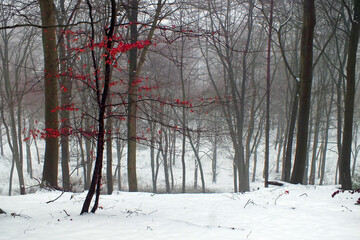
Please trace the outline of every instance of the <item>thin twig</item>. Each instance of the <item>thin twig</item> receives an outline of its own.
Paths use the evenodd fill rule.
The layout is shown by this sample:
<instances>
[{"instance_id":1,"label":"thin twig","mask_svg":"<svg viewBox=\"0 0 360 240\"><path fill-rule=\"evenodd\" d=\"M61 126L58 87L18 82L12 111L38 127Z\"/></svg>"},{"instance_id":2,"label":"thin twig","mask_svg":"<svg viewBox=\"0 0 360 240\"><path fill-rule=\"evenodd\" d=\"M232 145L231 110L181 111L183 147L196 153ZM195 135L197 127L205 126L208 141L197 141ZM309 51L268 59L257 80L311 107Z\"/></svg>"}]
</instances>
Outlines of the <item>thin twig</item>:
<instances>
[{"instance_id":1,"label":"thin twig","mask_svg":"<svg viewBox=\"0 0 360 240\"><path fill-rule=\"evenodd\" d=\"M46 201L47 204L53 202L54 202L60 198L65 192L63 191L58 197L54 199L47 202Z\"/></svg>"}]
</instances>

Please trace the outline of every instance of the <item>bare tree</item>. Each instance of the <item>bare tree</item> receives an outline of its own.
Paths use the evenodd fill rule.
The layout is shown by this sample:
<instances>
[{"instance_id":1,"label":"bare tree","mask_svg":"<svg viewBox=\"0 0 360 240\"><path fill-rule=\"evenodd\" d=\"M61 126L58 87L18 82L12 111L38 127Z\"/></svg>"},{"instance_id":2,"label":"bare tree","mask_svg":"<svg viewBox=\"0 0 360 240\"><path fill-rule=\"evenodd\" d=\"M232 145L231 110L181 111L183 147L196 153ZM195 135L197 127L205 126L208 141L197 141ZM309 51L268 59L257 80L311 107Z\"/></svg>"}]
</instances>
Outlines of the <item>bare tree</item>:
<instances>
[{"instance_id":1,"label":"bare tree","mask_svg":"<svg viewBox=\"0 0 360 240\"><path fill-rule=\"evenodd\" d=\"M149 45L144 47L138 60L138 52L137 48L131 48L129 55L129 79L128 102L128 173L128 177L129 191L137 191L138 187L137 185L136 164L136 143L137 135L136 131L137 127L137 112L138 90L138 85L136 82L141 72L148 51ZM127 15L130 22L130 43L133 44L137 43L139 33L137 24L138 20L138 10L139 4L138 0L131 0L128 7L127 11ZM151 41L154 35L160 16L161 10L167 0L158 0L155 14L153 18L152 24L147 36L146 40Z\"/></svg>"},{"instance_id":2,"label":"bare tree","mask_svg":"<svg viewBox=\"0 0 360 240\"><path fill-rule=\"evenodd\" d=\"M301 45L300 82L300 100L298 124L297 142L294 166L291 178L291 183L302 183L304 174L307 155L307 150L306 152L308 141L308 127L310 107L311 89L313 75L313 38L315 23L315 7L314 0L305 0L303 10L303 25Z\"/></svg>"},{"instance_id":3,"label":"bare tree","mask_svg":"<svg viewBox=\"0 0 360 240\"><path fill-rule=\"evenodd\" d=\"M58 161L59 157L58 136L58 112L54 111L58 106L58 86L57 82L58 66L58 59L57 48L56 33L55 6L53 0L39 0L43 28L42 31L42 38L44 55L45 71L44 81L45 91L45 123L46 141L44 165L43 176L43 182L51 186L58 186Z\"/></svg>"},{"instance_id":4,"label":"bare tree","mask_svg":"<svg viewBox=\"0 0 360 240\"><path fill-rule=\"evenodd\" d=\"M353 18L351 24L351 29L349 39L349 45L347 65L347 70L345 102L344 128L343 133L342 147L340 157L341 155L340 168L340 178L341 184L343 189L352 189L352 184L350 170L351 147L352 143L353 123L354 108L355 92L356 85L355 84L356 76L355 78L356 68L356 60L358 45L360 34L360 0L354 0L354 11Z\"/></svg>"}]
</instances>

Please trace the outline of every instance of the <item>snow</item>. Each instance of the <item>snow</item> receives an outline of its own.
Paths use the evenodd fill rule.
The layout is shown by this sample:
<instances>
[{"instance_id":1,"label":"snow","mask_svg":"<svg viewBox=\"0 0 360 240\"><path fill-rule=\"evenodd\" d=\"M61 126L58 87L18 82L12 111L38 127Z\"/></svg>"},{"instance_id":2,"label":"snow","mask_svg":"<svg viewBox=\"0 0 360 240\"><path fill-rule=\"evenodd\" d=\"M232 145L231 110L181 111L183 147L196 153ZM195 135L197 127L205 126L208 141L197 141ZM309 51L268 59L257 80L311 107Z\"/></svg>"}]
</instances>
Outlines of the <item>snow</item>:
<instances>
[{"instance_id":1,"label":"snow","mask_svg":"<svg viewBox=\"0 0 360 240\"><path fill-rule=\"evenodd\" d=\"M39 190L35 193L22 196L0 196L0 202L1 208L8 213L0 215L0 239L25 239L29 240L52 239L207 239L244 239L261 240L275 239L282 240L297 239L358 240L360 235L360 206L354 204L359 197L359 193L352 194L348 192L338 194L332 198L332 193L337 190L337 186L307 186L286 184L280 187L274 185L267 189L260 186L249 193L165 194L115 192L111 195L100 195L100 207L95 214L79 215L86 193L63 193L56 191ZM48 203L51 199L56 201Z\"/></svg>"},{"instance_id":2,"label":"snow","mask_svg":"<svg viewBox=\"0 0 360 240\"><path fill-rule=\"evenodd\" d=\"M134 193L116 191L111 195L100 195L100 207L95 214L79 215L87 192L69 193L39 189L35 180L25 173L25 182L28 194L20 197L16 170L14 174L12 196L7 196L9 188L9 174L11 166L11 154L8 148L5 156L0 158L0 206L7 214L0 214L0 240L15 239L37 240L66 239L167 239L203 239L207 240L218 239L230 240L234 239L265 240L323 240L358 240L360 235L360 205L355 205L360 193L339 193L332 198L332 194L341 186L336 185L314 186L293 185L286 183L282 186L263 187L262 170L262 161L259 160L255 184L251 182L251 191L246 193L233 193L232 158L226 150L219 148L217 183L211 183L211 163L205 154L202 158L207 191L214 192L203 194L155 194L142 192ZM143 191L151 191L151 174L148 148L139 151L138 176L139 188ZM328 153L325 184L333 184L335 177L334 171L337 157ZM187 157L187 191L192 191L194 168L194 158L189 151ZM175 189L181 189L181 162L173 166ZM275 171L276 150L272 149L273 153L270 163L270 180L276 180L281 177ZM76 189L82 191L82 170L72 174L72 183L77 183ZM42 164L38 164L35 158L33 164L35 177L40 179L42 175ZM164 185L163 169L159 171L158 190L163 191ZM122 172L123 186L126 191L126 165L123 159ZM262 151L259 151L258 159L263 159ZM39 143L42 157L43 144ZM70 169L76 169L74 164Z\"/></svg>"}]
</instances>

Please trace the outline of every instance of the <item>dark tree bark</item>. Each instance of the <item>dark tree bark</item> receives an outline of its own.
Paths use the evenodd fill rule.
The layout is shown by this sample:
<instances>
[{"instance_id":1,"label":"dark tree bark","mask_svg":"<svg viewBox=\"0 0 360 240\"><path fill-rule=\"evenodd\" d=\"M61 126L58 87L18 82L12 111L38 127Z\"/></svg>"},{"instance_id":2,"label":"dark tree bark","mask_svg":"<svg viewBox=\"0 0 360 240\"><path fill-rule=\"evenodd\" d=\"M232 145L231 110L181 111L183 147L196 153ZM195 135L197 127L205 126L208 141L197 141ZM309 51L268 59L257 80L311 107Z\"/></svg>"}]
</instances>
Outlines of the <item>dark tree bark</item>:
<instances>
[{"instance_id":1,"label":"dark tree bark","mask_svg":"<svg viewBox=\"0 0 360 240\"><path fill-rule=\"evenodd\" d=\"M291 178L291 183L302 183L304 175L305 166L307 157L308 131L310 106L313 66L313 38L315 25L316 21L315 16L315 7L314 0L304 0L303 15L303 24L301 44L301 48L300 79L300 98L298 122L297 142L294 166Z\"/></svg>"},{"instance_id":2,"label":"dark tree bark","mask_svg":"<svg viewBox=\"0 0 360 240\"><path fill-rule=\"evenodd\" d=\"M117 158L117 165L118 183L118 189L120 192L122 188L121 179L122 181L121 168L121 161L123 153L124 146L122 144L121 146L121 141L118 137L118 139L116 139Z\"/></svg>"},{"instance_id":3,"label":"dark tree bark","mask_svg":"<svg viewBox=\"0 0 360 240\"><path fill-rule=\"evenodd\" d=\"M290 118L289 129L287 139L285 155L284 164L282 174L282 180L288 182L290 181L291 171L291 166L292 150L294 134L296 125L296 121L298 109L299 101L299 93L300 85L298 81L295 81L293 101L292 104L292 110Z\"/></svg>"},{"instance_id":4,"label":"dark tree bark","mask_svg":"<svg viewBox=\"0 0 360 240\"><path fill-rule=\"evenodd\" d=\"M105 142L105 115L107 107L106 103L109 96L109 90L111 78L112 61L112 57L110 52L114 43L112 38L115 30L116 16L116 4L115 0L111 0L111 22L109 27L106 31L106 38L107 36L105 55L106 55L104 60L105 64L105 70L104 77L103 90L101 93L101 84L99 79L98 72L99 71L93 50L94 42L94 29L92 11L92 7L89 1L87 1L89 8L89 13L92 25L92 33L91 44L94 72L95 70L96 91L97 95L99 116L98 117L97 153L95 166L91 183L90 188L87 195L82 208L81 214L88 212L91 201L96 190L96 196L94 205L91 211L93 213L95 213L98 207L100 192L101 184L101 180L103 160L103 154Z\"/></svg>"},{"instance_id":5,"label":"dark tree bark","mask_svg":"<svg viewBox=\"0 0 360 240\"><path fill-rule=\"evenodd\" d=\"M113 178L112 169L113 163L112 165L113 158L112 154L113 156L112 146L113 148L112 131L113 123L111 115L112 115L111 107L111 103L112 103L110 96L107 100L107 105L110 106L107 110L107 115L108 117L106 121L106 169L107 189L107 194L111 195L113 191ZM111 74L110 72L110 76L111 78Z\"/></svg>"},{"instance_id":6,"label":"dark tree bark","mask_svg":"<svg viewBox=\"0 0 360 240\"><path fill-rule=\"evenodd\" d=\"M360 0L354 0L354 16L353 20L351 24L351 30L349 38L349 44L347 65L347 69L345 101L344 127L341 153L340 170L340 181L343 189L352 189L351 175L350 172L351 148L352 142L353 120L354 111L355 89L355 83L356 61L358 45L360 33Z\"/></svg>"},{"instance_id":7,"label":"dark tree bark","mask_svg":"<svg viewBox=\"0 0 360 240\"><path fill-rule=\"evenodd\" d=\"M271 85L270 76L270 71L271 43L272 32L273 12L273 0L271 0L270 5L269 30L267 56L267 75L266 102L266 131L265 136L266 134L265 141L265 156L264 171L264 175L265 187L268 187L268 183L269 161L269 150L270 140L269 142L270 136L270 89Z\"/></svg>"},{"instance_id":8,"label":"dark tree bark","mask_svg":"<svg viewBox=\"0 0 360 240\"><path fill-rule=\"evenodd\" d=\"M58 132L58 115L57 111L51 111L58 107L58 88L57 84L58 62L56 35L56 27L54 27L56 23L55 18L55 6L53 0L39 0L41 13L42 24L44 27L42 30L42 38L44 55L45 71L44 85L45 87L45 122L46 140L44 165L43 174L43 182L51 186L57 186L58 174L58 160L59 158L58 137L54 136L54 132Z\"/></svg>"},{"instance_id":9,"label":"dark tree bark","mask_svg":"<svg viewBox=\"0 0 360 240\"><path fill-rule=\"evenodd\" d=\"M185 160L186 148L186 136L185 132L186 126L186 107L184 104L182 107L182 127L183 131L182 142L182 153L181 157L182 169L182 193L185 193L186 189L186 164ZM180 72L180 76L182 93L182 100L186 102L186 98L185 83L183 62L184 60L184 48L185 40L182 36L181 43L180 64L179 68ZM182 17L181 19L181 24L182 22Z\"/></svg>"},{"instance_id":10,"label":"dark tree bark","mask_svg":"<svg viewBox=\"0 0 360 240\"><path fill-rule=\"evenodd\" d=\"M294 67L291 66L286 55L285 47L282 38L282 27L286 25L282 24L276 32L278 37L280 51L287 71L286 70L287 79L290 79L288 75L291 75L293 82L293 90L289 87L291 96L290 95L291 100L289 105L291 111L288 122L286 132L286 137L284 143L283 159L282 174L282 180L288 182L290 181L291 169L291 165L293 145L294 132L295 132L299 101L299 94L300 84L298 78L298 72L297 68L298 56L297 52L295 52L294 57ZM295 41L298 42L298 37L299 35L297 30L295 33ZM292 84L289 80L289 86Z\"/></svg>"}]
</instances>

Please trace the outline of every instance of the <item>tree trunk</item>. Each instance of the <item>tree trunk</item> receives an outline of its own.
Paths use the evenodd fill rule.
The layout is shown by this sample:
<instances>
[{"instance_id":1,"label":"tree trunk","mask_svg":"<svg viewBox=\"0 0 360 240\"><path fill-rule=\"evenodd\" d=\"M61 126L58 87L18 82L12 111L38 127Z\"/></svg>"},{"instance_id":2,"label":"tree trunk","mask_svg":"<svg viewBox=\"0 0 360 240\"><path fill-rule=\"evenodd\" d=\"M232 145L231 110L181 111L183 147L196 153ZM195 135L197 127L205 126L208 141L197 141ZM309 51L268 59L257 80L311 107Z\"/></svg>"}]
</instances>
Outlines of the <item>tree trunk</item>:
<instances>
[{"instance_id":1,"label":"tree trunk","mask_svg":"<svg viewBox=\"0 0 360 240\"><path fill-rule=\"evenodd\" d=\"M137 182L136 169L136 141L137 137L136 133L137 125L137 108L138 88L138 84L136 84L137 79L140 74L143 65L150 45L146 45L143 49L139 58L139 61L137 61L137 47L132 48L129 52L129 78L128 101L128 177L129 191L133 192L138 190ZM128 17L131 24L130 27L130 43L133 44L137 42L138 36L137 22L138 12L138 0L131 0L129 6ZM157 5L156 12L149 32L146 40L151 41L155 32L159 18L161 10L163 6L162 0L158 0Z\"/></svg>"},{"instance_id":2,"label":"tree trunk","mask_svg":"<svg viewBox=\"0 0 360 240\"><path fill-rule=\"evenodd\" d=\"M136 83L137 79L136 72L137 74L137 48L132 48L129 52L129 75L128 110L128 172L128 176L129 192L136 192L138 189L137 183L136 166L136 142L137 136L136 132L137 126L137 110L138 84ZM130 3L129 17L130 27L130 43L135 44L138 38L137 20L138 12L138 0L131 0Z\"/></svg>"},{"instance_id":3,"label":"tree trunk","mask_svg":"<svg viewBox=\"0 0 360 240\"><path fill-rule=\"evenodd\" d=\"M91 176L93 161L93 152L92 154L93 145L94 145L88 135L86 135L85 138L85 144L86 162L86 179L85 188L87 191L90 187ZM85 127L86 131L90 131L90 121L87 117L85 120Z\"/></svg>"},{"instance_id":4,"label":"tree trunk","mask_svg":"<svg viewBox=\"0 0 360 240\"><path fill-rule=\"evenodd\" d=\"M214 137L213 148L212 166L212 182L215 183L216 183L217 179L217 158L218 140L219 136L215 133ZM219 129L217 128L218 124L217 119L215 119L215 129Z\"/></svg>"},{"instance_id":5,"label":"tree trunk","mask_svg":"<svg viewBox=\"0 0 360 240\"><path fill-rule=\"evenodd\" d=\"M182 129L183 133L182 140L182 151L181 155L182 171L182 193L185 193L186 189L186 164L185 160L186 146L186 127L187 129L186 122L186 108L185 104L183 104L182 109ZM182 101L186 101L185 81L184 74L184 69L183 65L184 57L184 50L185 40L184 35L181 39L181 43L180 62L180 67L179 65L180 71L181 88L182 92ZM180 23L181 25L182 23L182 16L181 14Z\"/></svg>"},{"instance_id":6,"label":"tree trunk","mask_svg":"<svg viewBox=\"0 0 360 240\"><path fill-rule=\"evenodd\" d=\"M202 193L205 193L205 181L204 174L202 166L200 156L199 158L199 153L196 148L196 147L193 142L192 138L190 134L190 130L188 128L187 132L189 141L193 151L199 167L200 174L202 186Z\"/></svg>"},{"instance_id":7,"label":"tree trunk","mask_svg":"<svg viewBox=\"0 0 360 240\"><path fill-rule=\"evenodd\" d=\"M150 140L150 152L151 168L152 178L153 192L155 193L157 192L156 185L156 174L155 157L155 131L156 123L154 122L150 122L150 135L151 133Z\"/></svg>"},{"instance_id":8,"label":"tree trunk","mask_svg":"<svg viewBox=\"0 0 360 240\"><path fill-rule=\"evenodd\" d=\"M333 102L334 91L332 89L332 94L331 98L329 102L329 108L326 113L327 118L326 119L325 134L323 142L324 142L323 144L321 160L320 180L320 185L322 185L324 181L325 173L326 156L327 150L328 139L330 124L331 126L331 118L330 118L332 110Z\"/></svg>"},{"instance_id":9,"label":"tree trunk","mask_svg":"<svg viewBox=\"0 0 360 240\"><path fill-rule=\"evenodd\" d=\"M271 85L270 76L270 70L271 40L272 33L273 11L273 0L271 0L270 5L270 15L269 32L268 47L267 51L268 55L267 56L267 75L266 102L266 124L265 129L266 127L265 138L265 156L264 171L264 175L265 187L268 187L268 183L269 161L269 156L270 134L270 89Z\"/></svg>"},{"instance_id":10,"label":"tree trunk","mask_svg":"<svg viewBox=\"0 0 360 240\"><path fill-rule=\"evenodd\" d=\"M59 51L60 69L61 99L61 105L64 109L60 112L61 123L60 128L61 138L60 136L61 152L62 181L64 191L65 190L70 190L70 171L69 166L70 158L69 143L70 121L70 112L65 109L71 105L71 98L72 80L65 76L68 70L68 66L66 63L66 59L67 55L65 46L69 47L67 43L65 43L65 38L63 32L66 29L63 27L59 27ZM60 9L58 12L58 23L64 25L66 20L65 0L60 0Z\"/></svg>"},{"instance_id":11,"label":"tree trunk","mask_svg":"<svg viewBox=\"0 0 360 240\"><path fill-rule=\"evenodd\" d=\"M282 123L278 124L279 137L278 148L276 167L275 173L279 173L280 169L280 158L282 154L283 147L284 141L284 135L283 137L284 131L284 125L285 124Z\"/></svg>"},{"instance_id":12,"label":"tree trunk","mask_svg":"<svg viewBox=\"0 0 360 240\"><path fill-rule=\"evenodd\" d=\"M300 82L300 97L299 110L298 125L297 142L294 166L291 178L291 183L302 183L304 177L304 173L307 155L307 151L303 151L307 149L308 139L308 130L310 106L313 65L313 37L316 20L315 19L315 7L314 0L304 0L303 17L303 25L301 45Z\"/></svg>"},{"instance_id":13,"label":"tree trunk","mask_svg":"<svg viewBox=\"0 0 360 240\"><path fill-rule=\"evenodd\" d=\"M122 184L121 182L122 178L121 171L121 163L122 155L124 147L121 145L121 141L119 137L118 139L116 139L117 158L117 162L118 180L118 189L120 192L122 188Z\"/></svg>"},{"instance_id":14,"label":"tree trunk","mask_svg":"<svg viewBox=\"0 0 360 240\"><path fill-rule=\"evenodd\" d=\"M348 53L346 82L345 105L344 125L343 136L341 153L340 170L340 181L343 189L347 190L352 189L352 184L350 170L351 155L352 137L353 126L354 104L355 98L356 62L357 52L360 33L360 0L354 0L354 18L351 25L351 30L349 38L349 48Z\"/></svg>"},{"instance_id":15,"label":"tree trunk","mask_svg":"<svg viewBox=\"0 0 360 240\"><path fill-rule=\"evenodd\" d=\"M97 62L96 61L93 50L94 48L94 24L92 16L92 6L88 0L89 12L92 25L92 41L91 45L94 69L97 89L96 90L97 94L98 106L99 110L98 121L97 148L97 153L95 166L93 175L90 187L82 208L81 214L87 213L92 199L96 189L96 195L94 204L91 212L95 213L98 207L100 192L101 188L101 184L104 144L105 146L105 115L107 106L106 105L109 94L109 90L111 81L111 72L113 59L110 53L113 45L113 41L112 38L115 30L116 16L116 4L115 0L111 0L111 22L109 28L106 32L107 42L106 40L105 58L104 60L105 64L105 68L103 88L102 93L100 87L101 85L99 81Z\"/></svg>"},{"instance_id":16,"label":"tree trunk","mask_svg":"<svg viewBox=\"0 0 360 240\"><path fill-rule=\"evenodd\" d=\"M112 156L112 142L113 144L112 137L112 121L111 117L109 117L108 119L107 117L106 130L107 134L106 132L107 137L106 142L106 157L107 163L106 167L107 189L107 194L111 195L113 191L113 183L112 164L113 159ZM111 116L111 111L108 111L108 116Z\"/></svg>"},{"instance_id":17,"label":"tree trunk","mask_svg":"<svg viewBox=\"0 0 360 240\"><path fill-rule=\"evenodd\" d=\"M58 111L52 111L58 107L58 89L57 82L58 66L57 68L58 61L56 35L55 7L53 0L39 0L41 13L42 24L44 27L42 30L42 38L44 55L45 71L44 85L45 87L45 131L46 135L45 144L45 153L43 175L43 182L48 185L53 186L58 186L58 165L59 151L58 144L59 140L57 135L58 131Z\"/></svg>"},{"instance_id":18,"label":"tree trunk","mask_svg":"<svg viewBox=\"0 0 360 240\"><path fill-rule=\"evenodd\" d=\"M10 71L9 64L10 60L9 53L9 41L10 37L6 30L2 38L4 42L4 49L1 53L3 69L4 88L5 96L2 102L2 109L1 113L3 122L6 130L7 138L12 154L13 159L10 177L9 190L9 194L11 194L12 182L13 170L15 165L18 174L19 182L19 188L22 195L26 193L23 172L23 164L20 153L20 148L19 144L23 143L19 140L21 130L19 125L17 126L15 114L16 107L15 106L16 101L21 101L21 98L17 99L15 98L18 93L16 90L18 86L12 87L10 81ZM9 110L10 125L7 125L5 119L5 114L3 110L5 106L3 102L6 101L7 105L6 106ZM18 107L18 114L20 110ZM21 119L18 120L21 121Z\"/></svg>"},{"instance_id":19,"label":"tree trunk","mask_svg":"<svg viewBox=\"0 0 360 240\"><path fill-rule=\"evenodd\" d=\"M4 156L4 151L3 142L3 138L2 127L3 123L4 122L0 121L0 148L1 156Z\"/></svg>"},{"instance_id":20,"label":"tree trunk","mask_svg":"<svg viewBox=\"0 0 360 240\"><path fill-rule=\"evenodd\" d=\"M292 110L290 118L289 129L287 139L286 149L284 162L283 165L283 169L282 180L286 182L290 182L291 169L292 163L291 165L292 155L292 151L293 141L296 123L299 101L299 92L300 86L298 82L295 82L295 86L293 99L292 106Z\"/></svg>"},{"instance_id":21,"label":"tree trunk","mask_svg":"<svg viewBox=\"0 0 360 240\"><path fill-rule=\"evenodd\" d=\"M312 185L316 184L315 183L316 167L316 163L318 155L318 140L319 136L320 124L321 115L322 111L321 110L323 105L322 96L318 96L317 103L315 120L314 129L314 135L313 146L311 163L310 172L309 184ZM320 91L320 94L323 94L323 91Z\"/></svg>"},{"instance_id":22,"label":"tree trunk","mask_svg":"<svg viewBox=\"0 0 360 240\"><path fill-rule=\"evenodd\" d=\"M78 146L80 150L80 156L83 170L84 188L85 190L88 189L87 184L88 180L87 179L87 165L85 159L85 152L83 147L83 143L81 135L78 138Z\"/></svg>"},{"instance_id":23,"label":"tree trunk","mask_svg":"<svg viewBox=\"0 0 360 240\"><path fill-rule=\"evenodd\" d=\"M32 161L31 150L31 145L32 137L30 131L31 130L34 128L33 124L33 120L31 116L28 120L28 125L27 134L30 139L25 143L26 145L26 151L27 167L27 171L30 176L31 180L33 177Z\"/></svg>"}]
</instances>

